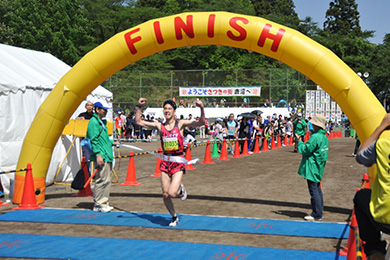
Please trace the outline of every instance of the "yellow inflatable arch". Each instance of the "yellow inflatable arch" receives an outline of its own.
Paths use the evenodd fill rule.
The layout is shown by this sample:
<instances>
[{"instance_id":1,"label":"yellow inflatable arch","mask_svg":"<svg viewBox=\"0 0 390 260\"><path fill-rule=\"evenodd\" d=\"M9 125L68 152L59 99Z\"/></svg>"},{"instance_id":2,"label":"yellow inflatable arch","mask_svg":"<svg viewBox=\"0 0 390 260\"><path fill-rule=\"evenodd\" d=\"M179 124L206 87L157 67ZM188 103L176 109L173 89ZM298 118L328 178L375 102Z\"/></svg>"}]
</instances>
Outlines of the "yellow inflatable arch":
<instances>
[{"instance_id":1,"label":"yellow inflatable arch","mask_svg":"<svg viewBox=\"0 0 390 260\"><path fill-rule=\"evenodd\" d=\"M45 179L53 149L64 127L76 109L92 90L109 77L126 66L152 54L179 47L198 45L222 45L245 49L263 54L276 59L296 69L311 79L319 85L337 102L348 117L362 140L366 139L380 122L386 112L374 95L359 77L342 61L332 52L297 31L261 18L226 12L200 12L198 13L184 13L152 20L117 34L87 54L61 79L40 107L25 138L18 163L17 168L25 168L28 162L32 164L35 187L41 190L41 194L38 198L38 203L42 203L44 199ZM21 199L25 173L16 173L13 202L20 203Z\"/></svg>"}]
</instances>

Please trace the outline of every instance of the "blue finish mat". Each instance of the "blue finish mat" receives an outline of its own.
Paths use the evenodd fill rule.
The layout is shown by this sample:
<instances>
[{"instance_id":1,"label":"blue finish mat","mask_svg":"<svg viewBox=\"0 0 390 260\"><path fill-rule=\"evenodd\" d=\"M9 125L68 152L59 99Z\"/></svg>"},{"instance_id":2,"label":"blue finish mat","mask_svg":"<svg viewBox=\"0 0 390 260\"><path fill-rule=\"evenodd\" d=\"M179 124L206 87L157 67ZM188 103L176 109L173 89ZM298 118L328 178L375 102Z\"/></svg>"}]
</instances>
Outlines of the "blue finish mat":
<instances>
[{"instance_id":1,"label":"blue finish mat","mask_svg":"<svg viewBox=\"0 0 390 260\"><path fill-rule=\"evenodd\" d=\"M349 227L347 223L308 222L302 221L295 221L249 218L224 217L191 215L179 215L180 224L172 229L193 230L202 230L228 232L262 234L292 236L312 237L335 238L347 238L349 233ZM156 228L173 228L168 226L171 219L170 214L148 213L122 212L99 213L87 210L76 210L43 208L36 210L22 210L9 212L0 216L0 221L34 222L49 223L80 224L102 225L125 226Z\"/></svg>"},{"instance_id":2,"label":"blue finish mat","mask_svg":"<svg viewBox=\"0 0 390 260\"><path fill-rule=\"evenodd\" d=\"M262 248L242 246L218 245L160 241L127 239L111 238L81 237L75 237L44 235L14 234L0 234L0 257L10 257L64 259L81 259L85 260L94 259L138 259L136 260L151 259L167 260L176 259L225 259L243 259L247 260L256 259L264 259L281 260L287 259L291 260L318 259L324 260L331 259L346 259L346 257L340 257L335 253L328 252L282 249Z\"/></svg>"}]
</instances>

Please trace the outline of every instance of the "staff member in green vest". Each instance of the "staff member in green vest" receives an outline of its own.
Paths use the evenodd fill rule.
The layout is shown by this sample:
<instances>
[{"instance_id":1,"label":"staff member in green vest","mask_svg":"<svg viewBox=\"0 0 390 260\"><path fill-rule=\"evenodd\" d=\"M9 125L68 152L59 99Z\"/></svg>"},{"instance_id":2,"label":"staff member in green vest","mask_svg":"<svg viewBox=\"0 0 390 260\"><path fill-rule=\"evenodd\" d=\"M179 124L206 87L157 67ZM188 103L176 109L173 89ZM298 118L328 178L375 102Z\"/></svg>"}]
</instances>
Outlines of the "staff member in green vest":
<instances>
[{"instance_id":1,"label":"staff member in green vest","mask_svg":"<svg viewBox=\"0 0 390 260\"><path fill-rule=\"evenodd\" d=\"M359 228L360 238L365 242L364 249L365 253L370 260L377 259L385 259L386 247L386 241L381 240L381 231L390 234L390 157L390 138L379 138L384 131L390 129L390 114L386 114L381 123L368 138L364 141L359 150L356 158L357 162L369 167L376 163L376 175L375 179L371 185L371 189L363 189L356 193L354 200L354 205L355 213Z\"/></svg>"},{"instance_id":2,"label":"staff member in green vest","mask_svg":"<svg viewBox=\"0 0 390 260\"><path fill-rule=\"evenodd\" d=\"M298 137L303 141L304 139L306 127L307 126L306 122L302 117L302 113L298 113L298 117L294 120L293 125L293 130L295 134L295 139L294 152L297 152L298 143L299 141Z\"/></svg>"},{"instance_id":3,"label":"staff member in green vest","mask_svg":"<svg viewBox=\"0 0 390 260\"><path fill-rule=\"evenodd\" d=\"M103 105L100 101L94 104L95 112L88 124L87 133L86 137L90 139L92 148L92 152L90 158L90 160L95 162L96 167L98 170L95 176L95 186L93 198L94 200L94 206L93 211L103 212L104 213L112 211L113 207L109 206L109 199L111 183L111 177L113 157L112 145L119 145L119 142L115 142L109 138L108 130L107 130L105 117L107 113L108 107Z\"/></svg>"},{"instance_id":4,"label":"staff member in green vest","mask_svg":"<svg viewBox=\"0 0 390 260\"><path fill-rule=\"evenodd\" d=\"M326 162L328 159L328 152L329 144L325 129L326 119L323 115L317 114L310 120L313 126L313 132L310 138L305 144L302 140L302 136L296 134L296 138L298 139L298 151L302 156L302 160L297 173L307 180L309 192L311 197L311 203L312 213L303 218L307 221L322 221L323 215L323 196L320 183L321 183Z\"/></svg>"}]
</instances>

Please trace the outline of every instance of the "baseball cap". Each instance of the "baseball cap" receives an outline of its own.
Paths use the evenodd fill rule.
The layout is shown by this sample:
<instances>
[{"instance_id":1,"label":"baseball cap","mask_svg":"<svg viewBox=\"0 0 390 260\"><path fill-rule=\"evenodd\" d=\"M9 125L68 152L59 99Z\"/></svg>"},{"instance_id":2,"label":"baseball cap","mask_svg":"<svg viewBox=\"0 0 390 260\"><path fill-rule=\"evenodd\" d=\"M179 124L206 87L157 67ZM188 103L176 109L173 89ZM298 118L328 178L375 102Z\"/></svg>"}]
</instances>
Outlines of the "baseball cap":
<instances>
[{"instance_id":1,"label":"baseball cap","mask_svg":"<svg viewBox=\"0 0 390 260\"><path fill-rule=\"evenodd\" d=\"M102 108L106 110L110 109L109 108L108 106L104 106L101 102L95 102L94 105L95 108Z\"/></svg>"},{"instance_id":2,"label":"baseball cap","mask_svg":"<svg viewBox=\"0 0 390 260\"><path fill-rule=\"evenodd\" d=\"M216 122L220 121L224 121L220 118L218 118L217 117Z\"/></svg>"}]
</instances>

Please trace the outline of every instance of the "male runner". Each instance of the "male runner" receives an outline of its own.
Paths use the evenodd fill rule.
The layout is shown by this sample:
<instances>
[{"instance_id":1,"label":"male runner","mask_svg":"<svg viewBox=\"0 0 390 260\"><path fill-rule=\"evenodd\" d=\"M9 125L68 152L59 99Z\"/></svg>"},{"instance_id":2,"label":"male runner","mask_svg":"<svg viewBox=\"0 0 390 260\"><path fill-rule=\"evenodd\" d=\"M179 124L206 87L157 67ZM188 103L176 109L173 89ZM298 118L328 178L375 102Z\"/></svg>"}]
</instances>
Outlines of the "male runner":
<instances>
[{"instance_id":1,"label":"male runner","mask_svg":"<svg viewBox=\"0 0 390 260\"><path fill-rule=\"evenodd\" d=\"M163 111L165 119L165 123L155 122L150 122L141 120L142 108L146 102L146 98L140 98L137 107L135 118L135 123L146 128L159 129L162 148L164 155L172 156L172 158L184 158L183 154L184 148L183 139L183 130L187 127L198 127L205 124L205 120L204 107L202 101L198 100L194 103L201 109L201 115L199 121L185 120L181 120L179 121L175 119L176 103L171 100L165 101L163 105ZM172 198L179 196L183 202L187 197L186 191L182 183L182 178L185 171L185 164L180 162L168 161L162 160L160 168L161 172L161 186L163 194L163 200L165 205L172 217L172 222L168 225L174 227L178 225L179 219L175 211Z\"/></svg>"}]
</instances>

